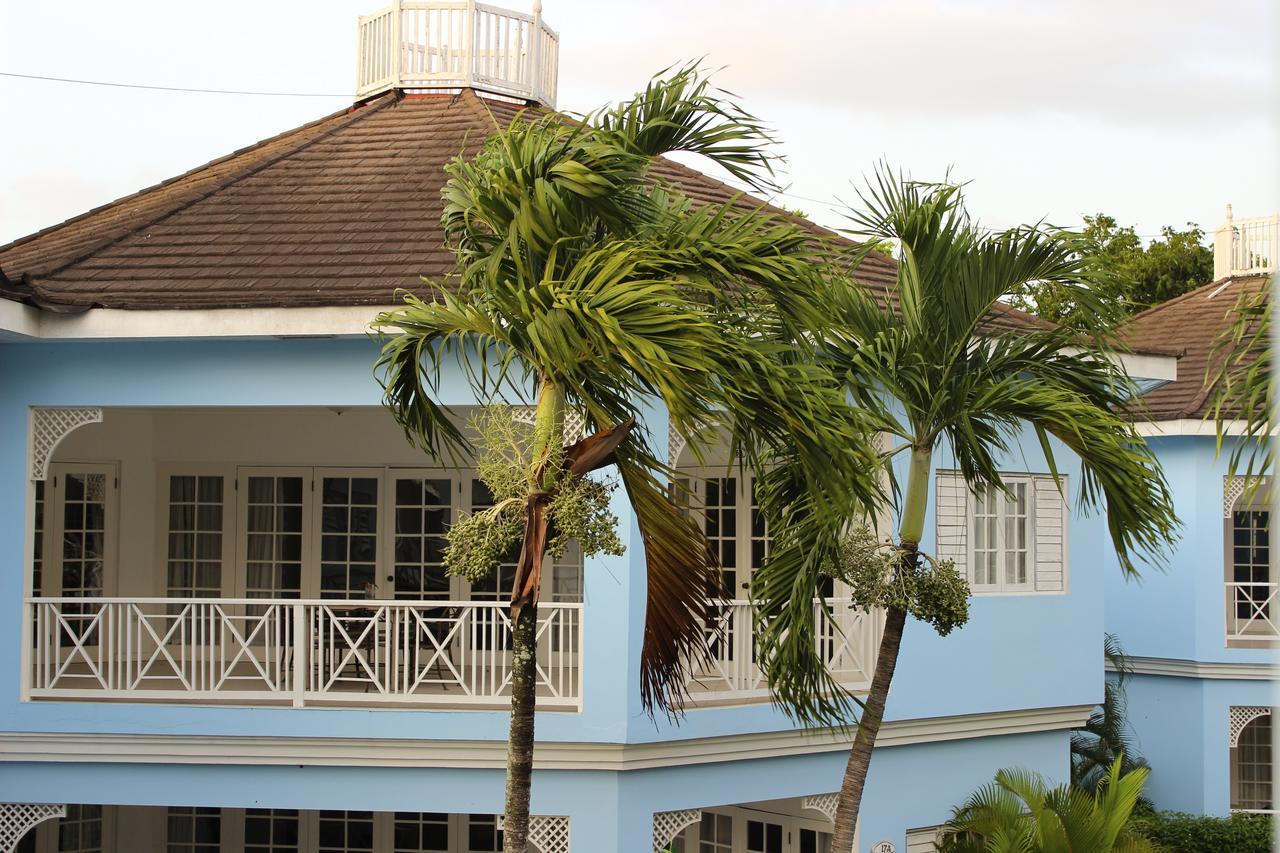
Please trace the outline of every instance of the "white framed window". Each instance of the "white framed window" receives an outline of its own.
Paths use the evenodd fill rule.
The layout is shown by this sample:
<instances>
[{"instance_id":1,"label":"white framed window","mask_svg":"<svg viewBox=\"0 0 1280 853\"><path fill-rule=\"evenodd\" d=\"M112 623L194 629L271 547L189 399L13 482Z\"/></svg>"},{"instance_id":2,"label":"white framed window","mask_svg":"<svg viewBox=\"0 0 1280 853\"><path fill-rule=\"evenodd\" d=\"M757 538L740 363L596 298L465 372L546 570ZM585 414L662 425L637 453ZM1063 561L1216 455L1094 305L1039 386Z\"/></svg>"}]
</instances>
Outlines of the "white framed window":
<instances>
[{"instance_id":1,"label":"white framed window","mask_svg":"<svg viewBox=\"0 0 1280 853\"><path fill-rule=\"evenodd\" d=\"M972 511L970 527L970 584L975 591L1022 592L1032 589L1032 569L1030 557L1034 554L1034 513L1031 503L1032 484L1029 477L1006 479L1007 494L990 485L973 494L971 503Z\"/></svg>"},{"instance_id":2,"label":"white framed window","mask_svg":"<svg viewBox=\"0 0 1280 853\"><path fill-rule=\"evenodd\" d=\"M937 472L936 531L936 553L939 559L952 559L968 579L973 595L1060 593L1066 591L1067 562L1066 557L1067 505L1051 474L1001 473L1008 492L989 486L973 491L956 470ZM1064 491L1068 480L1061 478Z\"/></svg>"},{"instance_id":3,"label":"white framed window","mask_svg":"<svg viewBox=\"0 0 1280 853\"><path fill-rule=\"evenodd\" d=\"M57 821L58 853L102 853L104 841L104 808L100 805L68 804L66 816Z\"/></svg>"},{"instance_id":4,"label":"white framed window","mask_svg":"<svg viewBox=\"0 0 1280 853\"><path fill-rule=\"evenodd\" d=\"M682 468L676 486L676 499L689 504L688 510L700 523L710 551L720 563L725 591L732 600L749 599L751 578L767 559L772 543L756 494L754 474L740 469L731 472L719 467L698 469Z\"/></svg>"},{"instance_id":5,"label":"white framed window","mask_svg":"<svg viewBox=\"0 0 1280 853\"><path fill-rule=\"evenodd\" d=\"M118 507L118 469L115 463L52 463L49 470L50 480L44 492L43 532L44 542L41 548L41 595L92 598L110 594L114 590Z\"/></svg>"},{"instance_id":6,"label":"white framed window","mask_svg":"<svg viewBox=\"0 0 1280 853\"><path fill-rule=\"evenodd\" d=\"M232 513L227 501L228 479L224 474L185 470L162 474L160 487L164 499L164 523L165 537L162 564L165 568L165 596L170 597L218 597L224 594L224 561Z\"/></svg>"},{"instance_id":7,"label":"white framed window","mask_svg":"<svg viewBox=\"0 0 1280 853\"><path fill-rule=\"evenodd\" d=\"M318 820L317 849L318 853L373 853L375 846L374 834L375 826L374 811L320 811Z\"/></svg>"},{"instance_id":8,"label":"white framed window","mask_svg":"<svg viewBox=\"0 0 1280 853\"><path fill-rule=\"evenodd\" d=\"M1264 646L1274 643L1280 636L1280 609L1277 605L1277 572L1272 568L1278 555L1270 549L1270 484L1266 481L1247 499L1242 495L1235 498L1225 514L1225 532L1226 637L1228 646Z\"/></svg>"},{"instance_id":9,"label":"white framed window","mask_svg":"<svg viewBox=\"0 0 1280 853\"><path fill-rule=\"evenodd\" d=\"M243 846L245 853L297 853L303 849L303 828L300 812L295 809L273 809L252 808L244 810L243 825Z\"/></svg>"},{"instance_id":10,"label":"white framed window","mask_svg":"<svg viewBox=\"0 0 1280 853\"><path fill-rule=\"evenodd\" d=\"M167 811L166 832L166 853L220 853L222 836L222 809L215 807L169 807Z\"/></svg>"},{"instance_id":11,"label":"white framed window","mask_svg":"<svg viewBox=\"0 0 1280 853\"><path fill-rule=\"evenodd\" d=\"M1230 801L1232 810L1274 813L1275 805L1273 790L1274 774L1274 759L1272 733L1272 712L1270 708L1231 708L1232 730L1229 753L1230 775Z\"/></svg>"}]
</instances>

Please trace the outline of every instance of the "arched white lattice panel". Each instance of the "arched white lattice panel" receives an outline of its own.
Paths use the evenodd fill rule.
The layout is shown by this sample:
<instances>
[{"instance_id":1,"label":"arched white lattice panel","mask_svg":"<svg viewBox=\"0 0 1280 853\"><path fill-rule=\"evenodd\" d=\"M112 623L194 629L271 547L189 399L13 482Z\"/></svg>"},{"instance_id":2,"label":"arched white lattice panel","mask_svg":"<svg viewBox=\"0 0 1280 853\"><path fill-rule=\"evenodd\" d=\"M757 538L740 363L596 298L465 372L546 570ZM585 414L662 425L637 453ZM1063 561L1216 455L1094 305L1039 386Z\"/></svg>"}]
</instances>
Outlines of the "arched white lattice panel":
<instances>
[{"instance_id":1,"label":"arched white lattice panel","mask_svg":"<svg viewBox=\"0 0 1280 853\"><path fill-rule=\"evenodd\" d=\"M653 820L653 849L654 853L664 850L675 838L684 829L700 821L702 817L702 809L688 809L682 810L659 812L654 813Z\"/></svg>"},{"instance_id":2,"label":"arched white lattice panel","mask_svg":"<svg viewBox=\"0 0 1280 853\"><path fill-rule=\"evenodd\" d=\"M43 821L53 818L66 817L66 806L62 804L40 804L0 803L0 853L11 853L30 830Z\"/></svg>"},{"instance_id":3,"label":"arched white lattice panel","mask_svg":"<svg viewBox=\"0 0 1280 853\"><path fill-rule=\"evenodd\" d=\"M570 817L564 816L529 815L529 844L539 853L569 853ZM497 829L503 830L505 825L505 815L499 814L496 818Z\"/></svg>"},{"instance_id":4,"label":"arched white lattice panel","mask_svg":"<svg viewBox=\"0 0 1280 853\"><path fill-rule=\"evenodd\" d=\"M683 435L678 432L672 424L669 428L668 442L669 442L668 454L669 456L668 463L671 468L676 468L687 443Z\"/></svg>"},{"instance_id":5,"label":"arched white lattice panel","mask_svg":"<svg viewBox=\"0 0 1280 853\"><path fill-rule=\"evenodd\" d=\"M565 412L564 437L564 442L566 446L573 444L585 437L585 417L581 411L570 409ZM512 406L513 418L519 423L534 424L536 420L536 408L531 406Z\"/></svg>"},{"instance_id":6,"label":"arched white lattice panel","mask_svg":"<svg viewBox=\"0 0 1280 853\"><path fill-rule=\"evenodd\" d=\"M834 825L839 796L837 792L829 794L815 795L802 797L801 805L803 809L817 811L823 814Z\"/></svg>"},{"instance_id":7,"label":"arched white lattice panel","mask_svg":"<svg viewBox=\"0 0 1280 853\"><path fill-rule=\"evenodd\" d=\"M1229 719L1229 748L1236 748L1241 733L1247 725L1260 717L1272 715L1271 707L1253 706L1241 706L1239 707L1231 707Z\"/></svg>"},{"instance_id":8,"label":"arched white lattice panel","mask_svg":"<svg viewBox=\"0 0 1280 853\"><path fill-rule=\"evenodd\" d=\"M1252 489L1264 489L1268 487L1267 478L1263 477L1237 475L1224 477L1223 504L1223 519L1230 519L1236 504L1246 492Z\"/></svg>"},{"instance_id":9,"label":"arched white lattice panel","mask_svg":"<svg viewBox=\"0 0 1280 853\"><path fill-rule=\"evenodd\" d=\"M31 410L30 421L31 432L30 475L33 480L45 480L54 450L65 437L79 427L91 423L103 422L103 409L89 407L69 408L35 407Z\"/></svg>"}]
</instances>

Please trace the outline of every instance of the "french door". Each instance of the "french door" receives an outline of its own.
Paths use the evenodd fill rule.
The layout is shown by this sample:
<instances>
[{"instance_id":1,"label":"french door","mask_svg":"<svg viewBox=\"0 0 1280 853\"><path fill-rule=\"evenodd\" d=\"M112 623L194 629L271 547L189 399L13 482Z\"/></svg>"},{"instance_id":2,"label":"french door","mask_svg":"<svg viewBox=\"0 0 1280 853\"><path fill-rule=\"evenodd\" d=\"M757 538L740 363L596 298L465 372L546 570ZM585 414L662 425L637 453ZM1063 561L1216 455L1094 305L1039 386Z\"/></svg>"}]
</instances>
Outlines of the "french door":
<instances>
[{"instance_id":1,"label":"french door","mask_svg":"<svg viewBox=\"0 0 1280 853\"><path fill-rule=\"evenodd\" d=\"M701 820L681 833L671 847L677 853L832 853L832 827L827 821L765 811L755 808L725 807L703 811Z\"/></svg>"},{"instance_id":2,"label":"french door","mask_svg":"<svg viewBox=\"0 0 1280 853\"><path fill-rule=\"evenodd\" d=\"M325 468L241 468L237 477L239 550L237 592L249 598L298 598L509 601L519 547L515 547L489 577L471 583L446 573L447 529L464 514L481 511L494 504L488 489L471 472L442 469ZM581 601L582 558L575 542L559 560L547 560L543 600Z\"/></svg>"},{"instance_id":3,"label":"french door","mask_svg":"<svg viewBox=\"0 0 1280 853\"><path fill-rule=\"evenodd\" d=\"M109 463L52 463L44 490L41 527L36 533L44 539L38 551L42 558L40 587L32 590L37 595L88 598L100 597L114 592L115 572L118 486L116 465Z\"/></svg>"}]
</instances>

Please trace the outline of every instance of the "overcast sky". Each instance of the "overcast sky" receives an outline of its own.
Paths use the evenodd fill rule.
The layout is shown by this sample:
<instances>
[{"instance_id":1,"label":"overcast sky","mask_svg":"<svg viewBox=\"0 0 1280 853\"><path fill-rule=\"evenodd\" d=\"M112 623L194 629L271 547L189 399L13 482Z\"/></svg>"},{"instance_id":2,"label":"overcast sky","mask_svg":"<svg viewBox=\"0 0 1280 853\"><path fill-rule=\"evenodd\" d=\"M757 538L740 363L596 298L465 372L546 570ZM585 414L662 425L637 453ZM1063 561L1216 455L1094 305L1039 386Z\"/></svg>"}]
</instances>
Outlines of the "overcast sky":
<instances>
[{"instance_id":1,"label":"overcast sky","mask_svg":"<svg viewBox=\"0 0 1280 853\"><path fill-rule=\"evenodd\" d=\"M845 198L880 157L923 178L953 176L971 181L970 207L987 225L1002 226L1039 219L1073 225L1089 212L1106 211L1145 235L1191 220L1212 231L1230 201L1238 217L1270 214L1278 209L1277 58L1280 31L1275 0L853 0L849 2L713 0L545 0L544 18L561 33L560 108L581 112L631 92L662 67L700 57L721 69L715 79L775 127L788 161L786 205L838 226L830 199ZM353 88L355 17L378 9L380 0L226 0L203 4L156 0L0 0L0 71L181 87L332 93L332 97L259 97L125 90L0 77L6 127L0 135L0 244L347 105Z\"/></svg>"}]
</instances>

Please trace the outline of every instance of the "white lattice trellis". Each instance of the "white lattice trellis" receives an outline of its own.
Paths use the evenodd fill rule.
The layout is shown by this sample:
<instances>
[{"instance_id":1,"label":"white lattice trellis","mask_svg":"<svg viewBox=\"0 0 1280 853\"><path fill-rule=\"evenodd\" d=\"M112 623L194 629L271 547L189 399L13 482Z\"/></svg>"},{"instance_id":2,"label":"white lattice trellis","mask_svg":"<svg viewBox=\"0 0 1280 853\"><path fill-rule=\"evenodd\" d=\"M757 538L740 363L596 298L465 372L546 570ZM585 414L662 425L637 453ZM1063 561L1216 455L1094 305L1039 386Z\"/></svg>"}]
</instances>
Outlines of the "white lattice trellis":
<instances>
[{"instance_id":1,"label":"white lattice trellis","mask_svg":"<svg viewBox=\"0 0 1280 853\"><path fill-rule=\"evenodd\" d=\"M676 468L680 458L687 444L685 438L677 431L673 425L670 425L668 439L669 445L668 452L669 458L668 463L671 468Z\"/></svg>"},{"instance_id":2,"label":"white lattice trellis","mask_svg":"<svg viewBox=\"0 0 1280 853\"><path fill-rule=\"evenodd\" d=\"M664 850L675 838L684 829L700 821L702 817L702 809L687 809L674 811L656 812L653 816L653 849L654 853Z\"/></svg>"},{"instance_id":3,"label":"white lattice trellis","mask_svg":"<svg viewBox=\"0 0 1280 853\"><path fill-rule=\"evenodd\" d=\"M1235 475L1224 477L1223 504L1223 519L1230 519L1238 501L1251 487L1258 488L1266 488L1265 478Z\"/></svg>"},{"instance_id":4,"label":"white lattice trellis","mask_svg":"<svg viewBox=\"0 0 1280 853\"><path fill-rule=\"evenodd\" d=\"M573 444L585 437L585 417L582 412L570 409L565 412L564 435L564 442L566 446ZM536 407L528 406L512 406L513 418L519 423L534 424L536 420Z\"/></svg>"},{"instance_id":5,"label":"white lattice trellis","mask_svg":"<svg viewBox=\"0 0 1280 853\"><path fill-rule=\"evenodd\" d=\"M0 803L0 853L11 853L30 830L41 822L53 818L66 817L66 806L62 804L42 804Z\"/></svg>"},{"instance_id":6,"label":"white lattice trellis","mask_svg":"<svg viewBox=\"0 0 1280 853\"><path fill-rule=\"evenodd\" d=\"M828 820L834 824L839 798L838 792L829 794L815 795L802 797L801 805L803 809L817 811L826 816Z\"/></svg>"},{"instance_id":7,"label":"white lattice trellis","mask_svg":"<svg viewBox=\"0 0 1280 853\"><path fill-rule=\"evenodd\" d=\"M52 455L59 443L69 434L82 425L103 422L103 410L99 408L62 408L36 407L31 410L31 463L30 474L33 480L45 480Z\"/></svg>"},{"instance_id":8,"label":"white lattice trellis","mask_svg":"<svg viewBox=\"0 0 1280 853\"><path fill-rule=\"evenodd\" d=\"M566 816L531 815L529 819L529 843L536 849L537 853L568 853L570 837L570 818ZM505 828L505 815L497 815L496 822L499 831Z\"/></svg>"},{"instance_id":9,"label":"white lattice trellis","mask_svg":"<svg viewBox=\"0 0 1280 853\"><path fill-rule=\"evenodd\" d=\"M1262 716L1268 716L1272 714L1272 708L1259 706L1242 706L1238 707L1231 707L1229 719L1229 748L1237 747L1240 734L1247 725Z\"/></svg>"}]
</instances>

